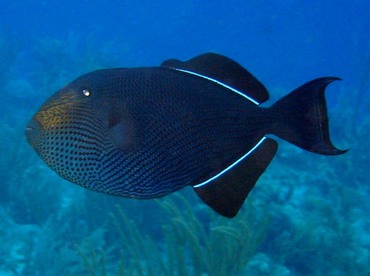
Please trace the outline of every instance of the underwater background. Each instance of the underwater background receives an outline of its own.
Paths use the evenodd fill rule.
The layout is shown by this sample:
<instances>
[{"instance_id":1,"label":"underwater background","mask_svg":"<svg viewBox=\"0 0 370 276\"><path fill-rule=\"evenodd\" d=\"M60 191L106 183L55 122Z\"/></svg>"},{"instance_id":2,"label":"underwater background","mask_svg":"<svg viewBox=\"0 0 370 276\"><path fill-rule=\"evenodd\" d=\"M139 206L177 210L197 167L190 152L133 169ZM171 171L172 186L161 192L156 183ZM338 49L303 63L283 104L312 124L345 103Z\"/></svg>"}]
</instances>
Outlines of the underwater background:
<instances>
[{"instance_id":1,"label":"underwater background","mask_svg":"<svg viewBox=\"0 0 370 276\"><path fill-rule=\"evenodd\" d=\"M365 0L319 1L189 1L150 0L38 1L1 0L0 21L0 188L0 275L370 275L370 180L368 175L370 166L370 2ZM214 52L230 57L244 66L268 88L271 96L270 104L305 82L320 76L336 76L344 79L329 86L326 92L332 141L341 149L350 148L348 153L335 157L312 154L280 140L277 156L258 182L235 219L226 219L216 214L198 199L190 187L158 200L132 200L95 193L64 181L46 166L27 143L24 134L25 125L39 107L50 95L81 74L98 68L154 66L169 58L187 59L205 52Z\"/></svg>"}]
</instances>

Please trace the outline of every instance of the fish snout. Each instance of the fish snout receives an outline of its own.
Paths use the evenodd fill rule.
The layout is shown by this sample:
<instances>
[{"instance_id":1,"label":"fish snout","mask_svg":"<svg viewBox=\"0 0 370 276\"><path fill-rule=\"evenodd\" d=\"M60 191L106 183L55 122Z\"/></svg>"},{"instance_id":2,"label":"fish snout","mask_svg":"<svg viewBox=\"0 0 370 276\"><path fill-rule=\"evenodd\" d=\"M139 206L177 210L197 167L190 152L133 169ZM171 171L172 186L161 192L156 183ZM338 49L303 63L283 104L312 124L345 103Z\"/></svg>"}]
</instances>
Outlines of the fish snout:
<instances>
[{"instance_id":1,"label":"fish snout","mask_svg":"<svg viewBox=\"0 0 370 276\"><path fill-rule=\"evenodd\" d=\"M42 129L42 125L40 123L37 119L33 118L27 125L26 129L25 130L25 135L30 145L35 146L38 142L41 136Z\"/></svg>"}]
</instances>

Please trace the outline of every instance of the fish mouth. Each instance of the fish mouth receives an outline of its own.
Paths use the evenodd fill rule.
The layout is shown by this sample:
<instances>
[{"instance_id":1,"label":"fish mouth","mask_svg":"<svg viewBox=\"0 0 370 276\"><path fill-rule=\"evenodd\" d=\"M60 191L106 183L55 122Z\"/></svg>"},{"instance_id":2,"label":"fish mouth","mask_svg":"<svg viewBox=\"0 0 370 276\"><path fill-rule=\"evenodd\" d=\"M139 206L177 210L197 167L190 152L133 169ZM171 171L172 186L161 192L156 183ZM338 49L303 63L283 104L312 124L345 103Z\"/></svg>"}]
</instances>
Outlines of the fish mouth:
<instances>
[{"instance_id":1,"label":"fish mouth","mask_svg":"<svg viewBox=\"0 0 370 276\"><path fill-rule=\"evenodd\" d=\"M25 135L30 145L31 144L33 146L36 144L40 137L41 136L42 126L38 120L34 118L27 124L25 131Z\"/></svg>"}]
</instances>

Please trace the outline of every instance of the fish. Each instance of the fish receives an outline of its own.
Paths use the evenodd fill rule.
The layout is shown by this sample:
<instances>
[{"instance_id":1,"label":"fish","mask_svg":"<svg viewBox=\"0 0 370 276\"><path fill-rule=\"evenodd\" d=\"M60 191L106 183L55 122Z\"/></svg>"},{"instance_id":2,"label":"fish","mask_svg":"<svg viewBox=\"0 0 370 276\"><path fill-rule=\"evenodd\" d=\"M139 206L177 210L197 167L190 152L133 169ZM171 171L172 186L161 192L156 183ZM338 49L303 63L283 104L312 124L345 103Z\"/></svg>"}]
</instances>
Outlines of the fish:
<instances>
[{"instance_id":1,"label":"fish","mask_svg":"<svg viewBox=\"0 0 370 276\"><path fill-rule=\"evenodd\" d=\"M325 93L326 87L332 82L340 79L336 77L321 77L305 83L268 107L261 107L269 98L269 93L263 84L240 64L227 57L214 53L206 53L185 61L170 59L155 67L125 68L115 68L93 71L79 77L51 96L40 108L28 123L25 132L27 141L46 164L65 180L95 191L115 196L140 199L160 198L188 186L192 187L201 200L219 214L229 218L235 217L249 194L276 154L278 145L273 137L279 137L307 151L323 155L339 155L348 151L335 148L330 139Z\"/></svg>"}]
</instances>

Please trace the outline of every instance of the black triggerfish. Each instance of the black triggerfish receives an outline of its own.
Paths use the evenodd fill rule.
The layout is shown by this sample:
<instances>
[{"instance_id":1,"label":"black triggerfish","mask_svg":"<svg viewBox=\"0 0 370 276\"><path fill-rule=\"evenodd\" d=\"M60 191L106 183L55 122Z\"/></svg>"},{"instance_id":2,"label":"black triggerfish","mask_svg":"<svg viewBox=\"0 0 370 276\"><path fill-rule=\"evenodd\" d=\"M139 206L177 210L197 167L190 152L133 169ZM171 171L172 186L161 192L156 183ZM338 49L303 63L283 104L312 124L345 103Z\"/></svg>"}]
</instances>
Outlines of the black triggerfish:
<instances>
[{"instance_id":1,"label":"black triggerfish","mask_svg":"<svg viewBox=\"0 0 370 276\"><path fill-rule=\"evenodd\" d=\"M327 85L339 78L327 77L315 79L298 88L268 108L258 107L269 98L267 89L242 66L227 57L208 52L184 62L177 60L166 60L160 67L104 69L88 73L76 79L49 98L34 116L26 128L26 136L29 143L49 167L66 180L96 191L117 196L144 199L161 197L187 186L192 186L200 198L218 213L227 217L234 217L258 179L272 160L277 150L277 143L270 136L275 135L305 150L324 155L337 155L345 152L334 147L330 140L325 97L324 93Z\"/></svg>"}]
</instances>

